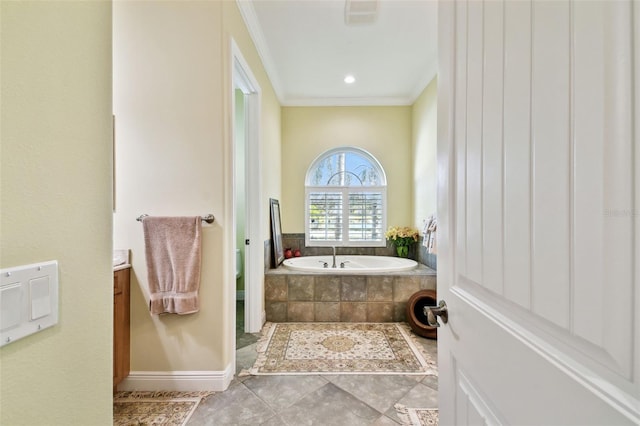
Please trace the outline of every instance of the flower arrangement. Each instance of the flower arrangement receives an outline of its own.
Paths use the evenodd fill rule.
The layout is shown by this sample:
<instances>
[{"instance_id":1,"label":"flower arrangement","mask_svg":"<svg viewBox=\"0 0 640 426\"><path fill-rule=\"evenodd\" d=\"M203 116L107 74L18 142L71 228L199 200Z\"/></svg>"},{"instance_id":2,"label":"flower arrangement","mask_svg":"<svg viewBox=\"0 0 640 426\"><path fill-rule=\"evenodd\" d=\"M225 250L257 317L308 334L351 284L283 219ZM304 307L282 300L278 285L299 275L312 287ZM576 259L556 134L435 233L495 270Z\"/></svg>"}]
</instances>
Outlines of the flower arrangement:
<instances>
[{"instance_id":1,"label":"flower arrangement","mask_svg":"<svg viewBox=\"0 0 640 426\"><path fill-rule=\"evenodd\" d=\"M409 247L418 241L419 233L417 229L409 227L394 227L389 228L385 234L386 239L392 242L396 248L396 251L399 257L408 257L408 253Z\"/></svg>"}]
</instances>

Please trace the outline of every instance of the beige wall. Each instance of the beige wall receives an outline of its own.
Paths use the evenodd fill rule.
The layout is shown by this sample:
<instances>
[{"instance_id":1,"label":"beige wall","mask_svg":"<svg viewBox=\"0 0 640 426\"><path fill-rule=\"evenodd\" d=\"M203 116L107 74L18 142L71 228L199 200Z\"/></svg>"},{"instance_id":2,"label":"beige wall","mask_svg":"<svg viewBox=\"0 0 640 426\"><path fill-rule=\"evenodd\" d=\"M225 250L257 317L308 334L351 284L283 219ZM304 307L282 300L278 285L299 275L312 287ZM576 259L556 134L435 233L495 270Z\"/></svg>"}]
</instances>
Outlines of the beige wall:
<instances>
[{"instance_id":1,"label":"beige wall","mask_svg":"<svg viewBox=\"0 0 640 426\"><path fill-rule=\"evenodd\" d=\"M114 216L114 246L132 249L131 368L136 371L221 371L229 366L233 349L232 333L235 326L229 314L235 291L234 252L226 253L226 247L232 247L233 219L230 215L230 161L231 109L230 36L234 38L262 88L262 123L263 162L268 162L279 149L280 108L234 2L199 2L167 1L163 2L114 2L114 107L117 120L117 154L116 158L117 210ZM217 219L213 225L203 227L203 256L199 313L185 316L170 315L150 317L147 306L146 271L141 224L134 219L142 213L158 215L187 215L213 213ZM279 196L279 178L268 174L263 180L263 197ZM264 223L268 222L267 201L263 207Z\"/></svg>"},{"instance_id":2,"label":"beige wall","mask_svg":"<svg viewBox=\"0 0 640 426\"><path fill-rule=\"evenodd\" d=\"M0 351L0 425L112 425L112 327L113 281L111 261L111 140L111 2L15 2L1 1L0 5L1 27L1 119L0 198L2 209L0 217L0 264L3 268L56 259L59 263L59 323L53 327L3 347Z\"/></svg>"},{"instance_id":3,"label":"beige wall","mask_svg":"<svg viewBox=\"0 0 640 426\"><path fill-rule=\"evenodd\" d=\"M424 219L436 213L437 175L436 151L437 134L437 78L434 78L424 90L413 105L412 112L412 137L413 189L413 225L421 231L424 225Z\"/></svg>"},{"instance_id":4,"label":"beige wall","mask_svg":"<svg viewBox=\"0 0 640 426\"><path fill-rule=\"evenodd\" d=\"M342 146L354 146L366 150L379 160L387 175L388 225L408 226L412 223L411 132L412 111L410 106L398 106L394 107L282 107L282 193L281 208L283 233L301 233L305 231L304 219L305 193L304 182L307 170L314 159L324 152L332 148Z\"/></svg>"},{"instance_id":5,"label":"beige wall","mask_svg":"<svg viewBox=\"0 0 640 426\"><path fill-rule=\"evenodd\" d=\"M227 38L232 37L236 42L259 84L261 91L260 141L262 168L261 172L262 200L261 210L263 219L261 227L264 240L270 239L270 225L269 198L279 199L281 195L281 176L279 172L281 168L281 108L259 56L238 9L235 1L223 1L223 29L225 33L225 43L229 43Z\"/></svg>"}]
</instances>

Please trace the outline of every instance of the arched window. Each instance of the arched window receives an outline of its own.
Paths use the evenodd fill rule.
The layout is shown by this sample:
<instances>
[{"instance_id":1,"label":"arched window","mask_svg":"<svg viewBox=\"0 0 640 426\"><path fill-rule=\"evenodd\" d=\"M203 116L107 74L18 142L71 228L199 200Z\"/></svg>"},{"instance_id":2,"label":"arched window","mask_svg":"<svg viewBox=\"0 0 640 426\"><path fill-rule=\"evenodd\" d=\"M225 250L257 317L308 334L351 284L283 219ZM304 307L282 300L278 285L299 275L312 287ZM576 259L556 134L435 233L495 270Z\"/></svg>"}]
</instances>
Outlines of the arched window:
<instances>
[{"instance_id":1,"label":"arched window","mask_svg":"<svg viewBox=\"0 0 640 426\"><path fill-rule=\"evenodd\" d=\"M305 183L306 204L305 208L306 246L385 246L384 230L386 229L386 176L379 162L370 154L362 149L351 147L341 147L327 151L314 160L307 172Z\"/></svg>"}]
</instances>

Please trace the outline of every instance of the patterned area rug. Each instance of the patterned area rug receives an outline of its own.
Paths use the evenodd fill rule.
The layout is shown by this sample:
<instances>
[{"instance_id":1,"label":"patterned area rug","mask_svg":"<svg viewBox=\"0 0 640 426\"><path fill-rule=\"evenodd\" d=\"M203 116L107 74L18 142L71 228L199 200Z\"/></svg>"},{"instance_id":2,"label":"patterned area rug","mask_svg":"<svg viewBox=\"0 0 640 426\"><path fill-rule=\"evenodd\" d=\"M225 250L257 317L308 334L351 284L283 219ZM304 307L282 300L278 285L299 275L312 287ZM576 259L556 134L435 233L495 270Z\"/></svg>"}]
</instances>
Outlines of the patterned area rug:
<instances>
[{"instance_id":1,"label":"patterned area rug","mask_svg":"<svg viewBox=\"0 0 640 426\"><path fill-rule=\"evenodd\" d=\"M394 374L437 375L436 363L417 343L408 326L402 323L267 323L263 331L263 337L257 345L258 356L254 365L246 374L258 375L307 374Z\"/></svg>"},{"instance_id":2,"label":"patterned area rug","mask_svg":"<svg viewBox=\"0 0 640 426\"><path fill-rule=\"evenodd\" d=\"M114 396L113 411L115 426L136 426L145 425L182 426L186 424L200 402L215 392L117 392Z\"/></svg>"},{"instance_id":3,"label":"patterned area rug","mask_svg":"<svg viewBox=\"0 0 640 426\"><path fill-rule=\"evenodd\" d=\"M438 425L438 409L414 408L407 408L406 406L396 403L395 408L398 415L403 424L414 426L425 426Z\"/></svg>"}]
</instances>

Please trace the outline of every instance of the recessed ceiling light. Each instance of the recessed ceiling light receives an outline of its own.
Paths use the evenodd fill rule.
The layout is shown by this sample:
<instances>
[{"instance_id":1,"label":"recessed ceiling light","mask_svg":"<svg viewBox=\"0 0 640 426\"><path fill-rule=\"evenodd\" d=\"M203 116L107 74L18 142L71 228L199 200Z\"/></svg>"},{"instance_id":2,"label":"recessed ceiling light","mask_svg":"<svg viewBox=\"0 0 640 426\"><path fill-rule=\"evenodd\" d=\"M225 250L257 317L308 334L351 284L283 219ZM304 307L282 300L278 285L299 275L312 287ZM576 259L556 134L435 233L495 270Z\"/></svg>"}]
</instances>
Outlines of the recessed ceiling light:
<instances>
[{"instance_id":1,"label":"recessed ceiling light","mask_svg":"<svg viewBox=\"0 0 640 426\"><path fill-rule=\"evenodd\" d=\"M351 84L355 82L355 77L352 75L346 75L344 79L344 82L348 84Z\"/></svg>"}]
</instances>

